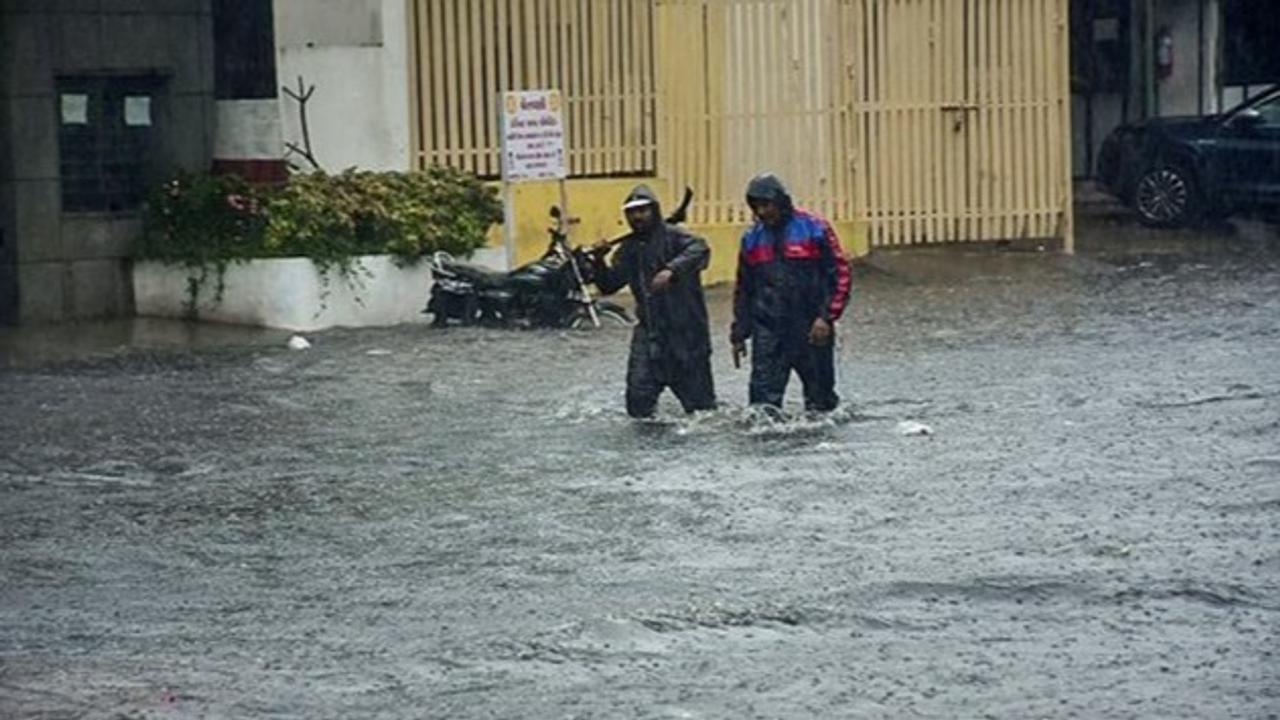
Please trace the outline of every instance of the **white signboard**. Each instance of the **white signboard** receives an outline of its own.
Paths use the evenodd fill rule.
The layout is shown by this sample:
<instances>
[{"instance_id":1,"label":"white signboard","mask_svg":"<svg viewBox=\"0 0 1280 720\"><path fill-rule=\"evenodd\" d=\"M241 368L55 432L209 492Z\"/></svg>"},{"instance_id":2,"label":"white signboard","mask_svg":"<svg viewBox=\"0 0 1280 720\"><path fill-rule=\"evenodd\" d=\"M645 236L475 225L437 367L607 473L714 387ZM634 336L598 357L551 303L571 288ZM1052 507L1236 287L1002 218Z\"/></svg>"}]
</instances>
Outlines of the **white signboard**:
<instances>
[{"instance_id":1,"label":"white signboard","mask_svg":"<svg viewBox=\"0 0 1280 720\"><path fill-rule=\"evenodd\" d=\"M567 175L567 164L564 127L562 119L562 94L557 90L503 92L502 103L503 177L508 181L564 179Z\"/></svg>"}]
</instances>

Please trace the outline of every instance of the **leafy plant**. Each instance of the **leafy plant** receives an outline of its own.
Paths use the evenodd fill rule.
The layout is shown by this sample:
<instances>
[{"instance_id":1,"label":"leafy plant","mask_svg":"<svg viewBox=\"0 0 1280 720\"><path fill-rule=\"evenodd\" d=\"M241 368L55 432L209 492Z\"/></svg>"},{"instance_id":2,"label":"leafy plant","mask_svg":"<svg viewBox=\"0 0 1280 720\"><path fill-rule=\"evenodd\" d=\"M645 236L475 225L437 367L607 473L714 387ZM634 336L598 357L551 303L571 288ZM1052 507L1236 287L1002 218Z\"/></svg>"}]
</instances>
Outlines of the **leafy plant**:
<instances>
[{"instance_id":1,"label":"leafy plant","mask_svg":"<svg viewBox=\"0 0 1280 720\"><path fill-rule=\"evenodd\" d=\"M259 191L237 176L196 176L182 175L152 191L147 200L143 235L137 251L142 258L201 265L255 256L255 249L261 245L266 221Z\"/></svg>"},{"instance_id":2,"label":"leafy plant","mask_svg":"<svg viewBox=\"0 0 1280 720\"><path fill-rule=\"evenodd\" d=\"M190 267L188 311L193 313L197 298L212 269L218 280L217 300L221 301L223 276L228 263L260 258L295 256L311 258L323 275L334 269L353 282L357 255L393 254L401 265L413 264L423 256L442 250L465 256L484 245L489 228L503 218L496 191L468 173L435 166L425 171L405 173L348 170L333 176L322 172L294 175L281 186L255 187L234 176L180 176L154 190L148 199L138 256Z\"/></svg>"}]
</instances>

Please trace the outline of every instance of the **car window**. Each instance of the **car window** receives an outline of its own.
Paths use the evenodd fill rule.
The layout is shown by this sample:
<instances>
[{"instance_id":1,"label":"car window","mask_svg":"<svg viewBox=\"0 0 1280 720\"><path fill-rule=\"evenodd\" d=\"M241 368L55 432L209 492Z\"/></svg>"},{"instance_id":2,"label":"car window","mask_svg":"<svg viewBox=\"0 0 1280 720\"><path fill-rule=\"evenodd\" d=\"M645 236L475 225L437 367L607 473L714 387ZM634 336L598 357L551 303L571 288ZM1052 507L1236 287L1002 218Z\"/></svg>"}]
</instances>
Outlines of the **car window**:
<instances>
[{"instance_id":1,"label":"car window","mask_svg":"<svg viewBox=\"0 0 1280 720\"><path fill-rule=\"evenodd\" d=\"M1280 128L1280 96L1276 96L1254 107L1264 117L1264 124L1269 127Z\"/></svg>"}]
</instances>

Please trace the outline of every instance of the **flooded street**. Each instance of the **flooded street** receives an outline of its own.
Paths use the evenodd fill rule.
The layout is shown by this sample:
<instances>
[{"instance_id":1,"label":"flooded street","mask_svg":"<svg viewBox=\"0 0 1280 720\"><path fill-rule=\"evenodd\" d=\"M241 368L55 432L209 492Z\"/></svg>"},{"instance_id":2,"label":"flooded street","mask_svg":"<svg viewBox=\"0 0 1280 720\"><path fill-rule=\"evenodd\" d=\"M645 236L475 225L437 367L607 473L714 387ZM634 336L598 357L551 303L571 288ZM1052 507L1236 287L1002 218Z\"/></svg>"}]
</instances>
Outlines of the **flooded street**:
<instances>
[{"instance_id":1,"label":"flooded street","mask_svg":"<svg viewBox=\"0 0 1280 720\"><path fill-rule=\"evenodd\" d=\"M657 422L633 423L622 410L626 332L532 332L414 327L318 333L305 353L285 349L286 332L230 332L207 343L150 344L72 359L12 353L0 381L0 718L191 718L1270 718L1280 713L1280 242L1219 242L1165 252L1055 254L985 250L882 253L856 275L851 321L842 322L838 387L846 406L831 418L772 422L743 409L748 371L732 369L727 342L728 288L711 292L719 413L688 420L666 394Z\"/></svg>"}]
</instances>

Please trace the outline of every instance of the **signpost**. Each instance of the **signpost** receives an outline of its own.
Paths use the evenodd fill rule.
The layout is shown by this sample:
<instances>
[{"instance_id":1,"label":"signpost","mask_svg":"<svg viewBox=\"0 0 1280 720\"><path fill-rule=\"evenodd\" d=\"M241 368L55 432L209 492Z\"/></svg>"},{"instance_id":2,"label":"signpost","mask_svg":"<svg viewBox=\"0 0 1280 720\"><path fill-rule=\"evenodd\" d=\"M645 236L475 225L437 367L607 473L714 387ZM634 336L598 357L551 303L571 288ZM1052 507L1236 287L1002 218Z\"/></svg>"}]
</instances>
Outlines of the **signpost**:
<instances>
[{"instance_id":1,"label":"signpost","mask_svg":"<svg viewBox=\"0 0 1280 720\"><path fill-rule=\"evenodd\" d=\"M501 93L500 99L502 168L504 205L504 240L509 270L515 267L514 221L512 185L517 182L555 179L559 182L561 212L567 217L567 198L565 182L568 173L565 134L562 116L563 96L557 89L544 90L512 91Z\"/></svg>"}]
</instances>

